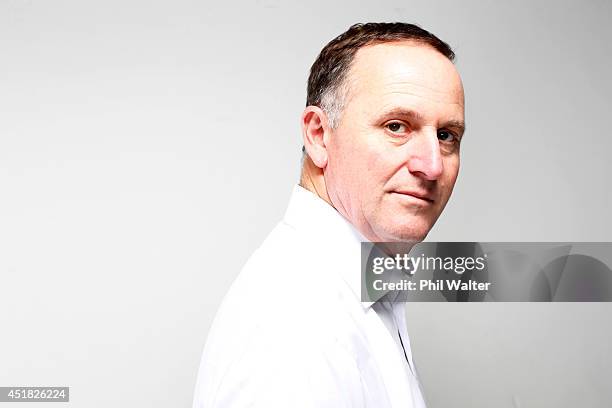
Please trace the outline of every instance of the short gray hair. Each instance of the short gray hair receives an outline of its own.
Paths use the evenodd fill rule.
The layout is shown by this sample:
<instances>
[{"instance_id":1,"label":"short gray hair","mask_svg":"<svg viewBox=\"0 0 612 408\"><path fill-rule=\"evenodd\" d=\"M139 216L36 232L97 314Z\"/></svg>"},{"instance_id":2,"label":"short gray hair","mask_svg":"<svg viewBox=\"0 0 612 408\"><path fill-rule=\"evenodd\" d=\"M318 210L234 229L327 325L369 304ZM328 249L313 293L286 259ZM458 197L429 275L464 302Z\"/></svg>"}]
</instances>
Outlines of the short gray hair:
<instances>
[{"instance_id":1,"label":"short gray hair","mask_svg":"<svg viewBox=\"0 0 612 408\"><path fill-rule=\"evenodd\" d=\"M455 55L450 46L431 33L413 24L397 22L393 23L360 23L352 25L349 29L332 40L324 47L311 67L308 81L306 106L318 106L326 113L331 127L336 128L339 124L342 111L345 106L349 88L346 79L356 52L362 47L371 44L409 40L429 45L452 61Z\"/></svg>"}]
</instances>

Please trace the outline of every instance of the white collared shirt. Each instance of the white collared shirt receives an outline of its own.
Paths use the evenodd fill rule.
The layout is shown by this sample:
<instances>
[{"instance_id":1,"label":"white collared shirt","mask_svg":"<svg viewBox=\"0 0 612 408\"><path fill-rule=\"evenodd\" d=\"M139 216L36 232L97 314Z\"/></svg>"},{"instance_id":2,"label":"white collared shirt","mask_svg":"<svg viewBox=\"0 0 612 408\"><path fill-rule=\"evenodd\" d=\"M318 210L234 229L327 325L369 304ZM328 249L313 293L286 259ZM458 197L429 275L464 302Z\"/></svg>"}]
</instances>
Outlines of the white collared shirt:
<instances>
[{"instance_id":1,"label":"white collared shirt","mask_svg":"<svg viewBox=\"0 0 612 408\"><path fill-rule=\"evenodd\" d=\"M380 301L375 304L360 301L360 242L365 240L332 206L302 187L296 185L284 217L248 261L223 301L211 328L202 358L194 398L194 408L243 407L335 407L385 407L424 408L425 404L414 369L402 304Z\"/></svg>"}]
</instances>

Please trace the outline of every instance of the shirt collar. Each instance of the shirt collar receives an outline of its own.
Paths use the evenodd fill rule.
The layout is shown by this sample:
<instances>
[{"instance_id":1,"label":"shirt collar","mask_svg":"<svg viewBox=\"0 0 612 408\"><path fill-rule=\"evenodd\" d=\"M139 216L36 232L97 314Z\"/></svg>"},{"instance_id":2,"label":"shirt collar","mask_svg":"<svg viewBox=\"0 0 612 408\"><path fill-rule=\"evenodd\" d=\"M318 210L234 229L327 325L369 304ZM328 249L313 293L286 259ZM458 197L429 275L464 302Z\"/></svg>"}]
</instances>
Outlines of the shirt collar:
<instances>
[{"instance_id":1,"label":"shirt collar","mask_svg":"<svg viewBox=\"0 0 612 408\"><path fill-rule=\"evenodd\" d=\"M361 301L361 242L369 241L331 205L310 191L295 184L283 221L301 233L305 233L312 238L312 242L317 252L321 252L321 256L332 256L333 260L340 265L338 269L342 278L349 286L359 301ZM364 308L368 308L375 302L360 302Z\"/></svg>"}]
</instances>

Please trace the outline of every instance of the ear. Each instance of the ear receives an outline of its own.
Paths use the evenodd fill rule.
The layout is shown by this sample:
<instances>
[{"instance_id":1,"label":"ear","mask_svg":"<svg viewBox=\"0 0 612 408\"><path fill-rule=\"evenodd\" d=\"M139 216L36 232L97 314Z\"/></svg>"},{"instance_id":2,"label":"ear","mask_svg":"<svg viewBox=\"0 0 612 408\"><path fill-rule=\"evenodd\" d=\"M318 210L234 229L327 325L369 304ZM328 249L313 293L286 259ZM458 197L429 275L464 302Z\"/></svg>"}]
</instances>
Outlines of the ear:
<instances>
[{"instance_id":1,"label":"ear","mask_svg":"<svg viewBox=\"0 0 612 408\"><path fill-rule=\"evenodd\" d=\"M321 169L325 168L327 164L328 158L327 144L331 134L331 130L329 126L327 116L323 110L316 106L307 106L304 111L301 119L303 139L303 143L306 152L314 164Z\"/></svg>"}]
</instances>

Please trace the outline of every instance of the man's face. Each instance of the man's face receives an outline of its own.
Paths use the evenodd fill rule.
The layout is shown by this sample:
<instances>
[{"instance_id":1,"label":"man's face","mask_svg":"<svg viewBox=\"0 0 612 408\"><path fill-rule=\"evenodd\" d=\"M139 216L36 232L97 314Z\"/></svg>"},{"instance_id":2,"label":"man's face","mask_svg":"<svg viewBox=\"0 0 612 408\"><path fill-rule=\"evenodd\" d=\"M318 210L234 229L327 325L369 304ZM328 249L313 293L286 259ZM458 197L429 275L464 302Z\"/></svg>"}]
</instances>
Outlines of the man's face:
<instances>
[{"instance_id":1,"label":"man's face","mask_svg":"<svg viewBox=\"0 0 612 408\"><path fill-rule=\"evenodd\" d=\"M327 144L328 161L323 174L331 203L370 241L422 241L444 208L451 194L459 170L459 142L464 130L464 96L460 78L453 64L444 56L429 46L407 41L372 45L361 48L357 53L348 76L348 96L337 128L333 130Z\"/></svg>"}]
</instances>

